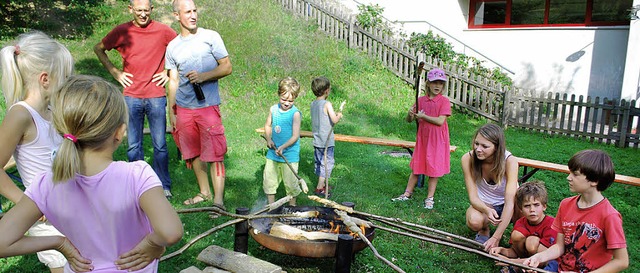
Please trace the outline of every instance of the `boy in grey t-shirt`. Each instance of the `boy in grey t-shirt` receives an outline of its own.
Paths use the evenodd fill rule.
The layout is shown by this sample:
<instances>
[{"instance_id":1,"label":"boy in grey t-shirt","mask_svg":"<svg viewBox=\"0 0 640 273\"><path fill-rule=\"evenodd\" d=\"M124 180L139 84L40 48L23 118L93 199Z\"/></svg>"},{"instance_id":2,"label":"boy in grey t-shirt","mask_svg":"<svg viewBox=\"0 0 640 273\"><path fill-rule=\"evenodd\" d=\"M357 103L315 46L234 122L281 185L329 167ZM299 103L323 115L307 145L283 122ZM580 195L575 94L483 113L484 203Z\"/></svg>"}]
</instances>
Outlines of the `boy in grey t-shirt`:
<instances>
[{"instance_id":1,"label":"boy in grey t-shirt","mask_svg":"<svg viewBox=\"0 0 640 273\"><path fill-rule=\"evenodd\" d=\"M333 131L333 126L341 120L342 116L341 112L336 113L331 103L326 100L331 90L331 85L329 80L325 77L318 77L312 80L312 90L317 98L311 104L312 129L314 138L313 142L314 150L315 172L319 179L314 193L319 196L324 197L329 197L328 189L325 182L329 177L334 166L334 149L335 143Z\"/></svg>"}]
</instances>

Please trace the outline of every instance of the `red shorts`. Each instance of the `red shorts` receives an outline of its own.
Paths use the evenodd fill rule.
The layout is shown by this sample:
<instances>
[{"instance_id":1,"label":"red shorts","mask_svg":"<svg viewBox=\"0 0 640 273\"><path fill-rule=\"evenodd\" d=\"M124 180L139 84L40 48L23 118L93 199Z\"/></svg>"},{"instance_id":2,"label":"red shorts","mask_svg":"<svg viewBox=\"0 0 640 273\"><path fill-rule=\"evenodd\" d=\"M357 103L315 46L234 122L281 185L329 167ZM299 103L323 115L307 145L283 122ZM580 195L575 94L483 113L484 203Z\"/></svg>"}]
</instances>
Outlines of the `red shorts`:
<instances>
[{"instance_id":1,"label":"red shorts","mask_svg":"<svg viewBox=\"0 0 640 273\"><path fill-rule=\"evenodd\" d=\"M176 107L176 130L174 133L174 140L182 155L183 159L187 160L199 157L202 162L222 162L227 151L227 144L221 119L220 111L218 106L210 106L210 107L195 109Z\"/></svg>"}]
</instances>

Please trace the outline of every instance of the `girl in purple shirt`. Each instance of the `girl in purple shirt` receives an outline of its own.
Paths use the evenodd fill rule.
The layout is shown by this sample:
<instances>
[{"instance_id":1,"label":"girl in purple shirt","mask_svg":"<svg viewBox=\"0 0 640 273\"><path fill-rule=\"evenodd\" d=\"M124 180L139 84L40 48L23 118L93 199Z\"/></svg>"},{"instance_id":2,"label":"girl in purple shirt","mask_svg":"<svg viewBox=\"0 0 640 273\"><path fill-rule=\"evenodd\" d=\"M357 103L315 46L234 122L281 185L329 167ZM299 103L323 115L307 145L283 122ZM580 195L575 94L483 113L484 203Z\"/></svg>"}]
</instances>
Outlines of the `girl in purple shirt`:
<instances>
[{"instance_id":1,"label":"girl in purple shirt","mask_svg":"<svg viewBox=\"0 0 640 273\"><path fill-rule=\"evenodd\" d=\"M64 272L125 272L129 271L144 272L157 272L158 259L169 245L176 243L181 239L183 231L180 219L164 195L160 180L145 161L130 162L113 161L113 153L121 143L126 132L127 112L124 98L117 87L98 77L80 75L71 77L52 97L53 121L56 130L64 139L53 162L53 170L39 175L25 192L25 196L0 221L0 257L20 255L47 249L55 249L63 253L69 260ZM34 238L23 234L43 214L59 230L68 237L50 236Z\"/></svg>"}]
</instances>

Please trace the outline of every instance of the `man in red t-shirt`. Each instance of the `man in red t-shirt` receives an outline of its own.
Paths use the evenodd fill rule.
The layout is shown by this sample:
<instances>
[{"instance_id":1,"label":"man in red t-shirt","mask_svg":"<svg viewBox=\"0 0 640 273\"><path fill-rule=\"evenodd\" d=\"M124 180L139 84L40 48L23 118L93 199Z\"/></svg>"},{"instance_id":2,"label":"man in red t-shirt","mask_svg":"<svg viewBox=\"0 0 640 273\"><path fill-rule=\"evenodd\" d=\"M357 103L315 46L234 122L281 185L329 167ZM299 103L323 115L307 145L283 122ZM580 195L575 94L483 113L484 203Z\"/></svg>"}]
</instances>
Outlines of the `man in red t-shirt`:
<instances>
[{"instance_id":1,"label":"man in red t-shirt","mask_svg":"<svg viewBox=\"0 0 640 273\"><path fill-rule=\"evenodd\" d=\"M168 80L168 75L164 67L165 53L168 43L177 36L176 32L167 25L151 20L150 15L153 9L150 0L131 0L128 9L133 16L133 20L117 26L95 45L94 50L99 60L113 77L123 86L125 99L129 112L129 122L127 132L128 146L127 155L129 161L144 160L143 141L144 116L147 116L154 151L152 167L162 182L165 195L168 198L172 197L171 190L171 181L168 170L168 154L165 135L166 131L166 95L164 86ZM116 49L121 55L123 62L122 70L118 69L109 59L105 51Z\"/></svg>"}]
</instances>

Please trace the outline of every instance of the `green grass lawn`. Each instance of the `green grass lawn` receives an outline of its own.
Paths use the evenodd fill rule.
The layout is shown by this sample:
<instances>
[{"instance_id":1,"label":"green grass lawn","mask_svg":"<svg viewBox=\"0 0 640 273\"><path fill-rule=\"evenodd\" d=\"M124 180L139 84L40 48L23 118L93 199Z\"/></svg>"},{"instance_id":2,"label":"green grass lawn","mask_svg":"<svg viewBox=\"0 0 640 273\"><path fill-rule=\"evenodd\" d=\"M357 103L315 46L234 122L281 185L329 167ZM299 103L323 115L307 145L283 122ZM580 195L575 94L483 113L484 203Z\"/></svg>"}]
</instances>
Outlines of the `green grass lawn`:
<instances>
[{"instance_id":1,"label":"green grass lawn","mask_svg":"<svg viewBox=\"0 0 640 273\"><path fill-rule=\"evenodd\" d=\"M221 0L217 1L199 1L199 26L216 30L222 35L230 54L234 73L220 81L223 103L221 107L229 148L225 162L227 172L225 198L225 206L231 210L240 207L259 208L267 202L262 189L262 174L266 150L264 141L253 130L263 126L269 107L277 102L277 83L283 77L292 76L302 84L304 92L295 102L303 114L302 130L311 130L309 106L314 97L309 84L314 77L324 75L332 81L332 94L328 99L336 103L346 99L344 118L335 128L336 133L407 140L415 140L415 124L403 122L406 110L413 102L412 88L367 56L327 37L314 26L285 12L271 1ZM393 203L389 199L403 192L410 170L408 157L392 157L383 152L402 150L386 147L338 142L335 149L336 166L330 182L334 188L332 200L339 202L352 201L360 211L392 217L472 238L474 234L465 227L465 210L469 205L460 166L460 157L470 149L472 133L486 121L456 110L448 120L452 145L458 146L458 150L451 154L451 173L440 179L435 198L435 210L423 210L422 204L427 188L418 188L413 199L407 202ZM408 272L498 272L491 260L458 250L378 231L373 242L380 254ZM563 164L576 152L583 149L603 149L612 156L618 173L640 177L640 169L635 164L640 158L638 149L622 149L611 146L562 137L553 137L521 130L507 129L507 147L514 155ZM115 82L93 54L92 47L115 25L130 19L125 10L128 1L116 1L114 7L99 7L104 13L87 38L62 41L74 55L78 73L98 75ZM629 272L639 272L640 268L635 262L640 258L638 221L640 192L638 187L616 184L603 193L622 214L631 263ZM288 272L333 272L334 259L307 259L278 254L262 247L250 238L248 254L281 266ZM233 228L227 228L201 240L180 256L161 263L159 272L177 272L192 265L204 268L195 258L200 251L212 243L233 250ZM171 161L170 165L174 197L171 201L176 209L184 208L182 201L194 195L197 190L194 176L177 157L174 141L168 136ZM174 251L199 234L230 219L226 217L211 219L205 214L180 215L186 229L182 242L168 249L168 253ZM548 213L554 215L559 201L571 195L564 174L540 171L533 177L546 182L550 196ZM32 254L0 260L0 272L42 272L47 271ZM368 248L355 255L352 272L393 272L390 268L376 258ZM313 172L313 147L310 139L301 139L300 175L314 188L317 179ZM154 18L169 18L169 1L155 1ZM125 147L121 147L115 158L126 161ZM317 205L300 195L298 205ZM146 138L148 161L153 152ZM110 53L114 61L120 58L114 51ZM285 196L282 186L277 197ZM508 238L503 238L502 244L508 243ZM5 200L3 208L10 207Z\"/></svg>"}]
</instances>

